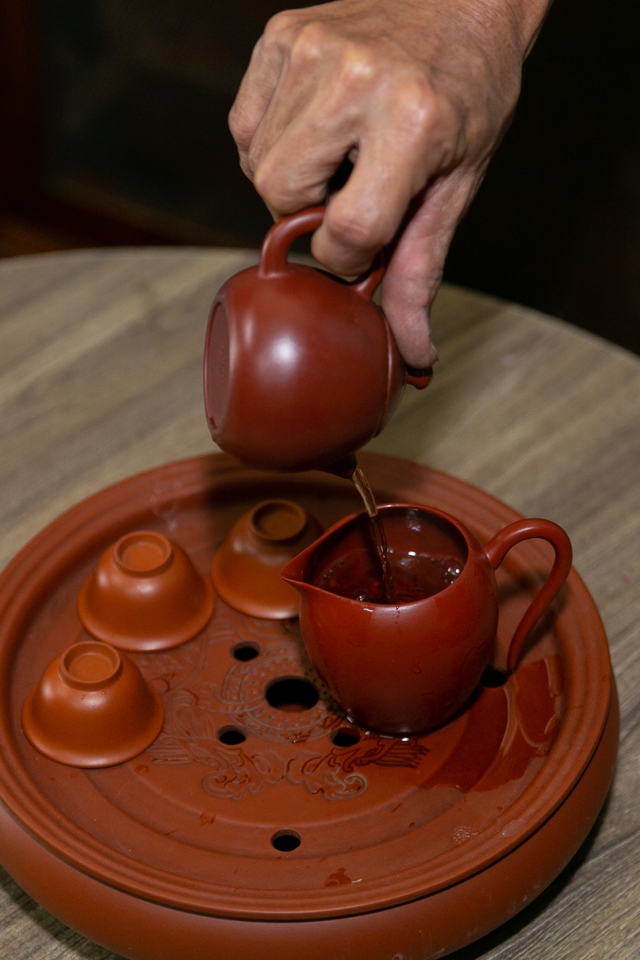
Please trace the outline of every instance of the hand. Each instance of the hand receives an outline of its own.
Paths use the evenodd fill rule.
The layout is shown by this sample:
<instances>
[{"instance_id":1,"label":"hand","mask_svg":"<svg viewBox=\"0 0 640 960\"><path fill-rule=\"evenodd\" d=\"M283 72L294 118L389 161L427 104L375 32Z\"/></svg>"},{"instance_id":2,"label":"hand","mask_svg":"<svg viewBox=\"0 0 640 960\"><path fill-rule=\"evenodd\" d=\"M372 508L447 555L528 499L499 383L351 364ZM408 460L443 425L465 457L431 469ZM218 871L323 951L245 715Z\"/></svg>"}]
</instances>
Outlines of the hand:
<instances>
[{"instance_id":1,"label":"hand","mask_svg":"<svg viewBox=\"0 0 640 960\"><path fill-rule=\"evenodd\" d=\"M429 310L441 279L445 257L454 231L480 184L488 162L508 124L518 98L522 63L550 0L339 0L326 4L279 13L270 20L255 50L230 115L230 127L239 149L241 165L276 218L327 200L328 181L346 157L355 165L345 187L329 197L324 222L312 239L312 252L319 262L342 276L362 273L382 246L393 245L382 287L382 305L404 358L413 367L429 366L436 358L429 331Z\"/></svg>"}]
</instances>

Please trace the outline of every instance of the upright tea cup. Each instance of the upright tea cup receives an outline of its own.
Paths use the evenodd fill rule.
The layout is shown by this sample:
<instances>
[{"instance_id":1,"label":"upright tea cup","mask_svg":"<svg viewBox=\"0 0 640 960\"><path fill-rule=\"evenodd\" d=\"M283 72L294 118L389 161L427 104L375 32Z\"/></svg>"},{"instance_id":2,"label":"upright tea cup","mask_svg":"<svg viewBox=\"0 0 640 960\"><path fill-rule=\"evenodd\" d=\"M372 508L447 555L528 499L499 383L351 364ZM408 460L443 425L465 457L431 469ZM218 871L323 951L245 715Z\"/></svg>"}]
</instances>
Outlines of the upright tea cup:
<instances>
[{"instance_id":1,"label":"upright tea cup","mask_svg":"<svg viewBox=\"0 0 640 960\"><path fill-rule=\"evenodd\" d=\"M380 589L380 566L366 513L341 520L283 568L280 575L300 592L299 616L303 640L311 661L339 704L362 726L384 733L398 735L423 733L446 722L469 700L490 660L499 619L495 571L513 545L530 538L544 538L556 551L552 570L517 627L508 650L508 671L515 670L524 642L566 580L571 567L572 551L568 536L556 523L541 519L520 520L506 526L484 546L459 522L441 511L415 505L387 505L378 509L387 541L391 573L398 590L397 602L382 602L371 584Z\"/></svg>"}]
</instances>

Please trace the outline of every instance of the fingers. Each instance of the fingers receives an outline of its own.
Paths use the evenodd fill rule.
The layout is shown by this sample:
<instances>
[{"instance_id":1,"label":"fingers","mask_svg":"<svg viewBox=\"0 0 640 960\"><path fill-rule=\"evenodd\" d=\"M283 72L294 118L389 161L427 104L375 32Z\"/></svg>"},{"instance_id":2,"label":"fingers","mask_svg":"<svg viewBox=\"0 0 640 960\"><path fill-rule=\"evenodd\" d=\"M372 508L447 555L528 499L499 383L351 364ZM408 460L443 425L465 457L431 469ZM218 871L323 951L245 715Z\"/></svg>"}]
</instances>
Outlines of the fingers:
<instances>
[{"instance_id":1,"label":"fingers","mask_svg":"<svg viewBox=\"0 0 640 960\"><path fill-rule=\"evenodd\" d=\"M270 103L287 59L287 47L293 27L292 11L284 11L273 17L267 24L263 34L253 50L249 66L244 76L229 115L229 126L239 152L240 163L245 174L252 180L254 171L249 156L256 132Z\"/></svg>"},{"instance_id":2,"label":"fingers","mask_svg":"<svg viewBox=\"0 0 640 960\"><path fill-rule=\"evenodd\" d=\"M238 147L242 168L252 181L261 161L304 104L312 97L314 89L330 86L333 72L331 35L313 15L317 8L312 7L301 10L285 10L272 17L268 22L262 36L254 48L250 62L229 115L229 127ZM332 4L323 5L323 11Z\"/></svg>"},{"instance_id":3,"label":"fingers","mask_svg":"<svg viewBox=\"0 0 640 960\"><path fill-rule=\"evenodd\" d=\"M424 81L408 70L396 72L392 84L384 82L382 91L375 86L361 98L351 95L345 81L338 85L332 97L321 88L286 125L281 115L276 125L281 132L255 169L254 184L268 206L283 215L325 200L328 181L347 155L356 162L349 178L341 190L330 198L324 223L314 237L312 248L315 257L330 269L345 275L363 272L380 249L394 238L410 203L432 175L455 162L460 151L456 135L459 124L449 103L439 101ZM278 108L274 97L253 140L257 143L267 136Z\"/></svg>"},{"instance_id":4,"label":"fingers","mask_svg":"<svg viewBox=\"0 0 640 960\"><path fill-rule=\"evenodd\" d=\"M377 129L364 135L360 142L354 169L344 187L330 199L323 223L313 238L312 251L317 260L336 272L350 275L363 272L376 254L396 236L412 200L430 178L433 170L438 170L442 161L441 151L427 121L404 129L396 116L395 123L390 122L379 128L386 130L383 137Z\"/></svg>"},{"instance_id":5,"label":"fingers","mask_svg":"<svg viewBox=\"0 0 640 960\"><path fill-rule=\"evenodd\" d=\"M409 365L420 368L432 365L438 357L431 340L429 321L430 308L440 283L447 251L457 225L464 214L482 178L477 172L458 170L431 185L399 237L384 277L382 287L382 306L393 332L401 354Z\"/></svg>"},{"instance_id":6,"label":"fingers","mask_svg":"<svg viewBox=\"0 0 640 960\"><path fill-rule=\"evenodd\" d=\"M361 98L345 107L346 93L340 81L340 47L319 23L312 22L300 28L288 46L281 43L274 45L283 49L279 75L275 79L275 66L272 71L269 102L265 104L264 89L261 104L262 114L252 131L251 143L245 150L247 168L256 188L269 207L282 215L325 200L328 181L359 138L356 128L362 109Z\"/></svg>"},{"instance_id":7,"label":"fingers","mask_svg":"<svg viewBox=\"0 0 640 960\"><path fill-rule=\"evenodd\" d=\"M313 104L290 122L257 166L254 175L254 185L268 206L282 215L295 212L308 206L324 202L329 181L351 147L354 131L337 124L323 123L323 114L318 114ZM252 146L252 154L261 150L260 130Z\"/></svg>"},{"instance_id":8,"label":"fingers","mask_svg":"<svg viewBox=\"0 0 640 960\"><path fill-rule=\"evenodd\" d=\"M409 41L388 35L389 10L351 0L358 10L349 20L345 4L325 4L318 7L279 13L269 23L256 48L229 118L243 168L276 218L328 200L324 222L312 239L312 254L332 271L347 275L364 272L379 249L395 240L394 250L382 285L382 304L405 360L412 366L429 366L436 357L429 332L429 310L442 275L445 256L454 231L476 189L495 140L494 125L485 118L483 83L476 83L482 108L478 122L469 84L461 86L456 71L434 70L424 64L441 55L438 41L416 58ZM342 189L328 197L330 179L347 157L355 166ZM474 46L471 58L459 55L456 62L480 69L484 61ZM366 19L384 13L382 26ZM432 34L419 33L426 44Z\"/></svg>"}]
</instances>

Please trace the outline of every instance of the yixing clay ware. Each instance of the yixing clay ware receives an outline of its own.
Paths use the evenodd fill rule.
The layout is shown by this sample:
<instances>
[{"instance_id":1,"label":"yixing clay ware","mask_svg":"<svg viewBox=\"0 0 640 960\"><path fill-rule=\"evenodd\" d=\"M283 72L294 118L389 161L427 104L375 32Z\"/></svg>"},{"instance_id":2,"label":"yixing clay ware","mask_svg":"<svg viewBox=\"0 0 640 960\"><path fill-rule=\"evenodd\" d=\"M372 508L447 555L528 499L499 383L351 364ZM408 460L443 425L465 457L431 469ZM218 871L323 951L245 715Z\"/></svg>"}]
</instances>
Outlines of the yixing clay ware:
<instances>
[{"instance_id":1,"label":"yixing clay ware","mask_svg":"<svg viewBox=\"0 0 640 960\"><path fill-rule=\"evenodd\" d=\"M462 524L443 513L416 505L384 505L378 509L387 541L391 576L400 591L404 584L410 595L382 602L357 596L368 584L381 582L380 560L375 551L369 517L365 513L340 522L281 570L285 580L301 592L300 627L309 657L338 702L362 726L389 734L421 733L444 723L468 702L492 656L498 622L498 599L494 572L514 545L530 538L540 538L554 545L555 559L550 575L522 618L508 649L507 670L514 670L525 641L566 580L571 567L572 549L565 531L550 521L535 519L516 521L498 532L484 548Z\"/></svg>"},{"instance_id":2,"label":"yixing clay ware","mask_svg":"<svg viewBox=\"0 0 640 960\"><path fill-rule=\"evenodd\" d=\"M322 531L321 525L292 500L269 500L261 503L243 515L234 525L225 541L215 554L211 569L212 582L219 596L235 609L255 617L283 619L298 616L298 592L281 578L280 569L299 552L316 540Z\"/></svg>"},{"instance_id":3,"label":"yixing clay ware","mask_svg":"<svg viewBox=\"0 0 640 960\"><path fill-rule=\"evenodd\" d=\"M199 574L182 548L157 532L143 530L130 533L121 538L101 556L94 571L85 583L78 598L78 615L85 629L93 636L121 649L132 651L164 650L179 645L197 634L211 617L214 605L214 595L210 582Z\"/></svg>"},{"instance_id":4,"label":"yixing clay ware","mask_svg":"<svg viewBox=\"0 0 640 960\"><path fill-rule=\"evenodd\" d=\"M307 659L296 620L253 619L220 601L200 633L177 648L130 654L147 683L162 691L166 723L148 750L128 762L98 770L76 770L42 756L25 737L20 719L24 699L78 628L77 592L95 567L105 544L138 527L179 541L199 570L206 570L236 521L264 499L290 499L327 528L360 508L352 485L330 474L279 475L253 471L220 454L171 464L115 485L77 505L33 539L0 576L0 861L26 891L61 920L117 954L139 960L300 960L326 960L347 955L354 960L387 960L396 955L434 960L462 947L506 920L555 878L585 839L605 799L614 766L618 725L617 702L604 631L592 598L573 569L553 617L525 645L515 669L498 688L480 684L469 705L444 725L422 737L387 738L349 722ZM364 453L358 458L379 500L425 504L458 518L482 544L518 518L514 511L466 483L418 465ZM500 601L495 660L504 663L513 633L551 565L553 550L542 540L526 540L508 554L494 573Z\"/></svg>"},{"instance_id":5,"label":"yixing clay ware","mask_svg":"<svg viewBox=\"0 0 640 960\"><path fill-rule=\"evenodd\" d=\"M205 403L211 436L221 448L252 467L289 471L324 468L349 476L355 467L352 453L378 434L389 418L407 381L420 389L428 384L432 370L410 372L404 365L386 320L370 299L381 278L382 270L373 271L362 281L350 285L310 267L287 262L287 248L297 236L315 230L322 222L324 208L318 207L282 219L271 228L264 241L259 265L238 273L224 284L213 302L205 344L204 379Z\"/></svg>"},{"instance_id":6,"label":"yixing clay ware","mask_svg":"<svg viewBox=\"0 0 640 960\"><path fill-rule=\"evenodd\" d=\"M41 753L61 763L83 767L104 767L125 762L146 750L159 734L163 721L162 701L154 688L147 683L130 659L107 644L92 640L86 640L72 645L49 665L38 683L26 698L22 713L22 725L27 738Z\"/></svg>"}]
</instances>

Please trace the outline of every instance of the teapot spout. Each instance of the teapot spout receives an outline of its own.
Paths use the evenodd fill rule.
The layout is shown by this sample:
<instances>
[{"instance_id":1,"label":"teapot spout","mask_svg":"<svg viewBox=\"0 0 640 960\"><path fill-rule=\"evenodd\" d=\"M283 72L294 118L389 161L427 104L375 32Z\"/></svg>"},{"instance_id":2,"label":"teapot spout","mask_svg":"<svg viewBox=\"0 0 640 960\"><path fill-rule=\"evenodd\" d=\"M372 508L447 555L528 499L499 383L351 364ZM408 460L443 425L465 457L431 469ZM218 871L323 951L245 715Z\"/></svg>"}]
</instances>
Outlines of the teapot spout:
<instances>
[{"instance_id":1,"label":"teapot spout","mask_svg":"<svg viewBox=\"0 0 640 960\"><path fill-rule=\"evenodd\" d=\"M326 465L321 468L323 471L345 479L351 479L357 467L357 460L355 454L352 453L331 464Z\"/></svg>"},{"instance_id":2,"label":"teapot spout","mask_svg":"<svg viewBox=\"0 0 640 960\"><path fill-rule=\"evenodd\" d=\"M412 385L417 389L423 389L430 384L433 376L433 371L432 367L422 368L414 368L407 365L405 374L406 382Z\"/></svg>"}]
</instances>

